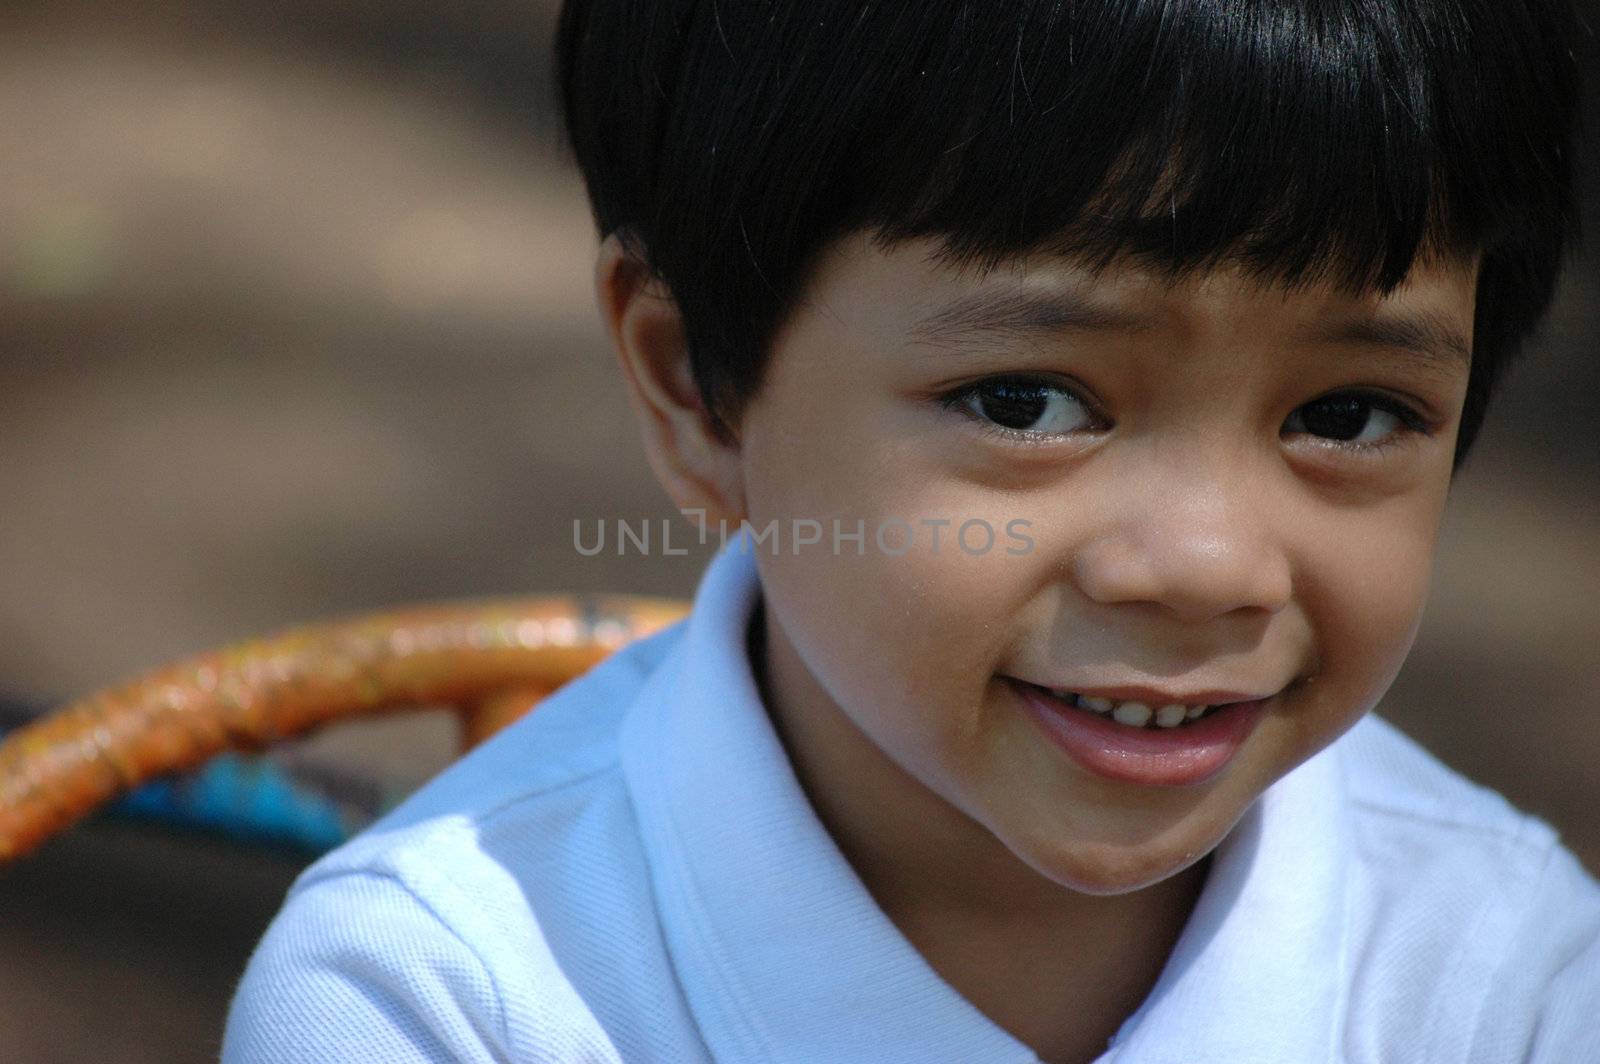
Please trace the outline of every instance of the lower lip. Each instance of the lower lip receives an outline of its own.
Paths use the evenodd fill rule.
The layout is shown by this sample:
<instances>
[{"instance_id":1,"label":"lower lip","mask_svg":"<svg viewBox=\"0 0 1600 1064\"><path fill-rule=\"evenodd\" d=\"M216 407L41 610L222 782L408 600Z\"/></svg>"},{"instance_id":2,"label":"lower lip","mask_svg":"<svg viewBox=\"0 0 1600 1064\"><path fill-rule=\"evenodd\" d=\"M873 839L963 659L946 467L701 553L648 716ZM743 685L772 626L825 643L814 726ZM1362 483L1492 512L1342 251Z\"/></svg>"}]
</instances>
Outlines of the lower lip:
<instances>
[{"instance_id":1,"label":"lower lip","mask_svg":"<svg viewBox=\"0 0 1600 1064\"><path fill-rule=\"evenodd\" d=\"M1109 716L1070 706L1028 683L1008 680L1007 685L1018 694L1029 713L1051 739L1083 768L1106 779L1149 786L1190 786L1208 781L1229 763L1259 721L1270 698L1230 704L1173 728L1137 728L1117 723Z\"/></svg>"}]
</instances>

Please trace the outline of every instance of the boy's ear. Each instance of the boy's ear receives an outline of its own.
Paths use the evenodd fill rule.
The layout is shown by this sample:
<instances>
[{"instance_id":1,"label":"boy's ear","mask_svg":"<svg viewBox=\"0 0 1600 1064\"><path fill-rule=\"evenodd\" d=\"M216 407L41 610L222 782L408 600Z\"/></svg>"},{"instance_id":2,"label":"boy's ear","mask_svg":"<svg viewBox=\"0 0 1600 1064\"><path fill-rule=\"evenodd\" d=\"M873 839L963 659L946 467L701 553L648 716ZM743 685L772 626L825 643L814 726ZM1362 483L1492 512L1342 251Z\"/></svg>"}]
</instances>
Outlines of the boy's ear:
<instances>
[{"instance_id":1,"label":"boy's ear","mask_svg":"<svg viewBox=\"0 0 1600 1064\"><path fill-rule=\"evenodd\" d=\"M745 517L740 457L736 444L722 438L694 380L680 312L670 292L614 232L601 245L595 273L596 298L621 368L633 407L642 429L647 456L656 477L681 511L702 511L702 521L735 525Z\"/></svg>"}]
</instances>

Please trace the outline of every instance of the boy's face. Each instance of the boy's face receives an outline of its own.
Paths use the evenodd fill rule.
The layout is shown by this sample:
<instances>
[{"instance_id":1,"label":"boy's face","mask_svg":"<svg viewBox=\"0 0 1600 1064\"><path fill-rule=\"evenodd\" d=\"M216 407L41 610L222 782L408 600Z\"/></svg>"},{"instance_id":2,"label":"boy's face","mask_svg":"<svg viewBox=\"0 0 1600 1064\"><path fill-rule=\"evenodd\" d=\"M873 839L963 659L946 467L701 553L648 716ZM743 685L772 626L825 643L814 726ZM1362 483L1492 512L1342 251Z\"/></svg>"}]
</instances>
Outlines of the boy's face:
<instances>
[{"instance_id":1,"label":"boy's face","mask_svg":"<svg viewBox=\"0 0 1600 1064\"><path fill-rule=\"evenodd\" d=\"M1288 292L1223 269L1172 285L1125 263L1094 279L1064 259L1034 258L980 277L936 263L932 241L882 251L857 234L832 246L775 345L761 390L741 415L727 516L780 525L780 551L757 550L764 591L768 700L804 782L833 825L865 845L920 821L911 808L937 794L1050 881L1094 894L1126 892L1168 877L1208 853L1264 789L1352 726L1387 690L1413 640L1421 616L1470 366L1448 340L1471 346L1476 264L1421 266L1391 298L1352 299L1327 286ZM1113 716L1057 699L1043 688L1114 695L1149 705L1266 699L1172 727L1133 729L1137 706ZM820 522L822 543L793 547L794 520ZM831 539L834 519L847 534L864 521L865 541Z\"/></svg>"}]
</instances>

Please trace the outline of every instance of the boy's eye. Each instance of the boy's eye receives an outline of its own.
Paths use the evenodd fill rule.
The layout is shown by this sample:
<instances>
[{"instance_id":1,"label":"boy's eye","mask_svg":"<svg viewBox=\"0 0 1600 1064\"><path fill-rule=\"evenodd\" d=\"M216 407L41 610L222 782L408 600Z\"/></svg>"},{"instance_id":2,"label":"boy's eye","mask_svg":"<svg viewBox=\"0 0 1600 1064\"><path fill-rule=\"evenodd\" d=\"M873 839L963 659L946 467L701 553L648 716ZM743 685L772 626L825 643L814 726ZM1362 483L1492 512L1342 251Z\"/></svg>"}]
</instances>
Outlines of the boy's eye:
<instances>
[{"instance_id":1,"label":"boy's eye","mask_svg":"<svg viewBox=\"0 0 1600 1064\"><path fill-rule=\"evenodd\" d=\"M1411 432L1424 430L1422 419L1402 404L1379 395L1357 392L1346 392L1320 398L1298 408L1286 419L1283 431L1287 433L1306 433L1348 446L1358 448L1383 446Z\"/></svg>"},{"instance_id":2,"label":"boy's eye","mask_svg":"<svg viewBox=\"0 0 1600 1064\"><path fill-rule=\"evenodd\" d=\"M972 416L1008 434L1032 436L1049 436L1062 435L1091 426L1093 418L1085 404L1069 390L1051 383L1023 378L996 377L976 382L945 396L946 407L959 407Z\"/></svg>"}]
</instances>

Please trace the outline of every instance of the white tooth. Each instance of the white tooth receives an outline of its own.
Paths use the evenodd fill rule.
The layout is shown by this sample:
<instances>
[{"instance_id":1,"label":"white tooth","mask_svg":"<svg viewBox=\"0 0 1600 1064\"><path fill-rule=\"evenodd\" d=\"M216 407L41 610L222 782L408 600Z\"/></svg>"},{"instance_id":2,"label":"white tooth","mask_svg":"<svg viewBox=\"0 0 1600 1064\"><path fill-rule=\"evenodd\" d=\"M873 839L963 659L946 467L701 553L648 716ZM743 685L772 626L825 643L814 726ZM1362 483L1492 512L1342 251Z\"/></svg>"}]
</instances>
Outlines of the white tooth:
<instances>
[{"instance_id":1,"label":"white tooth","mask_svg":"<svg viewBox=\"0 0 1600 1064\"><path fill-rule=\"evenodd\" d=\"M1113 703L1111 699L1089 696L1080 696L1077 703L1082 707L1097 713L1109 713L1113 707Z\"/></svg>"},{"instance_id":2,"label":"white tooth","mask_svg":"<svg viewBox=\"0 0 1600 1064\"><path fill-rule=\"evenodd\" d=\"M1152 715L1152 709L1147 705L1141 702L1131 701L1118 705L1113 712L1113 718L1120 723L1136 727L1142 727L1148 723Z\"/></svg>"},{"instance_id":3,"label":"white tooth","mask_svg":"<svg viewBox=\"0 0 1600 1064\"><path fill-rule=\"evenodd\" d=\"M1156 724L1163 728L1169 728L1176 727L1185 720L1187 707L1182 704L1169 704L1161 707L1155 712Z\"/></svg>"},{"instance_id":4,"label":"white tooth","mask_svg":"<svg viewBox=\"0 0 1600 1064\"><path fill-rule=\"evenodd\" d=\"M1188 708L1186 714L1187 719L1194 719L1202 715L1209 707L1205 705L1196 705Z\"/></svg>"}]
</instances>

